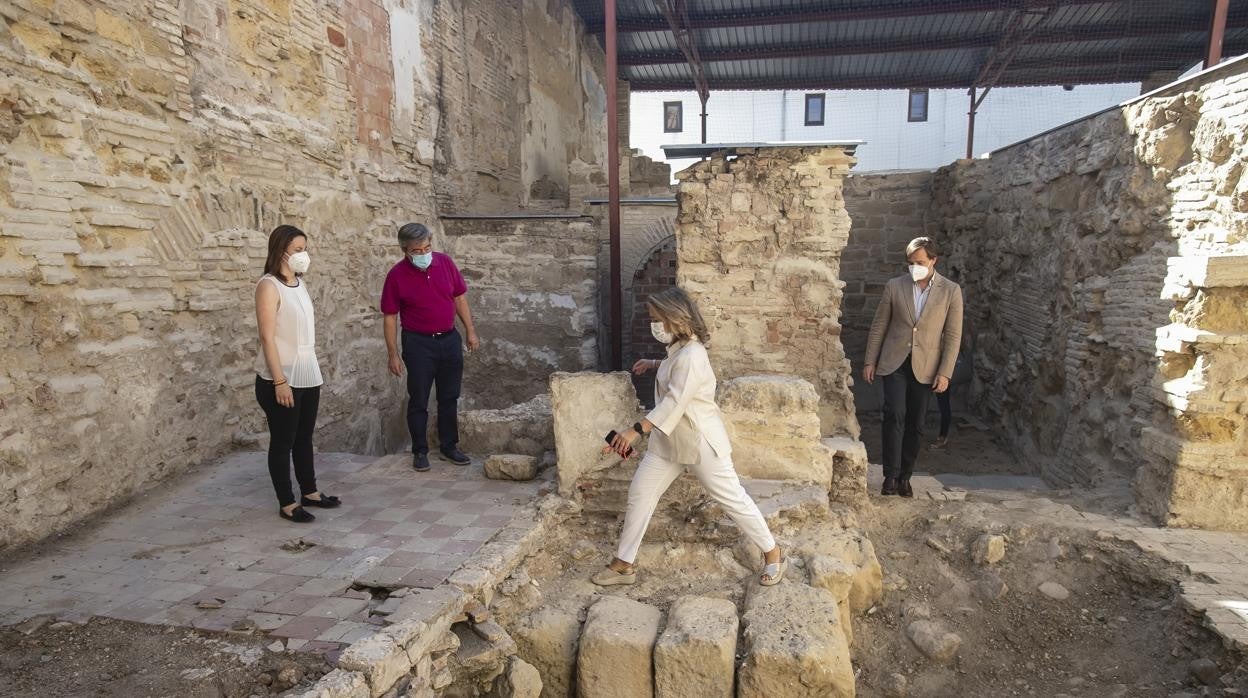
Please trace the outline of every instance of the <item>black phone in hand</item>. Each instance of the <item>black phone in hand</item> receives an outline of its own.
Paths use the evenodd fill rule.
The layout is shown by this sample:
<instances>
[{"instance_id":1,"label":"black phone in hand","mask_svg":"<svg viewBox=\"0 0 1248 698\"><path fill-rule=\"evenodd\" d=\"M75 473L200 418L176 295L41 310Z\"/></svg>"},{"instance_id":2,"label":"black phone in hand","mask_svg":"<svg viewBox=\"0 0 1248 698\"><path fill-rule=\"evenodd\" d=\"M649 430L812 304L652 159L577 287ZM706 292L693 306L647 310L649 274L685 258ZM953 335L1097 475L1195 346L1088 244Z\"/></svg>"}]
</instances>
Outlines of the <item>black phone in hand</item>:
<instances>
[{"instance_id":1,"label":"black phone in hand","mask_svg":"<svg viewBox=\"0 0 1248 698\"><path fill-rule=\"evenodd\" d=\"M605 440L608 445L613 445L613 442L618 433L614 430L612 430L605 436ZM633 454L633 450L631 446L629 446L623 458L631 457Z\"/></svg>"}]
</instances>

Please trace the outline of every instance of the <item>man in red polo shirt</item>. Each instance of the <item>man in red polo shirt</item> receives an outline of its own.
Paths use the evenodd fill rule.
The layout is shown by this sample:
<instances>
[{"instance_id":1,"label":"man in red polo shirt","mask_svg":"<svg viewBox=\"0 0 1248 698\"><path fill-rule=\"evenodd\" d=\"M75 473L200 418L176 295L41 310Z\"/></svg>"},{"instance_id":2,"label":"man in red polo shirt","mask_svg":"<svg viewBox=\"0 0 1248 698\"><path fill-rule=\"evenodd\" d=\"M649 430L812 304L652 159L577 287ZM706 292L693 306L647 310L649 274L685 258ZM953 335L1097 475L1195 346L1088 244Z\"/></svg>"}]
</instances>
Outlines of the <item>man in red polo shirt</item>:
<instances>
[{"instance_id":1,"label":"man in red polo shirt","mask_svg":"<svg viewBox=\"0 0 1248 698\"><path fill-rule=\"evenodd\" d=\"M421 223L409 223L399 227L398 239L405 257L387 273L380 302L391 373L400 377L406 367L409 399L407 417L413 452L413 467L420 472L429 471L427 432L430 389L436 385L440 452L445 459L458 465L468 465L471 459L458 448L457 408L463 369L463 342L454 322L457 314L464 326L469 351L475 351L480 345L466 297L467 285L451 257L432 251L432 233Z\"/></svg>"}]
</instances>

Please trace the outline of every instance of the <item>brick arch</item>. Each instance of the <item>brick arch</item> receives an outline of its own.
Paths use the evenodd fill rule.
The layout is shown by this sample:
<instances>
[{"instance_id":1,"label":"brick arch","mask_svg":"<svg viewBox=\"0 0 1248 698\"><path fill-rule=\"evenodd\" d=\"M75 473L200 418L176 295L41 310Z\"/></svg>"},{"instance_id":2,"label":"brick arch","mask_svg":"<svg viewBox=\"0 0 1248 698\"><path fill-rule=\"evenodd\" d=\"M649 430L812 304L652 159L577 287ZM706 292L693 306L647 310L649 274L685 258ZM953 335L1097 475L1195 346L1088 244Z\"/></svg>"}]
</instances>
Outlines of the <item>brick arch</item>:
<instances>
[{"instance_id":1,"label":"brick arch","mask_svg":"<svg viewBox=\"0 0 1248 698\"><path fill-rule=\"evenodd\" d=\"M665 354L665 347L651 336L650 321L645 305L645 298L650 294L676 284L677 259L675 234L671 234L653 243L634 271L630 281L630 289L625 300L624 364L627 370L637 358L662 358ZM632 377L640 401L649 406L653 404L653 373Z\"/></svg>"},{"instance_id":2,"label":"brick arch","mask_svg":"<svg viewBox=\"0 0 1248 698\"><path fill-rule=\"evenodd\" d=\"M625 285L630 285L635 275L650 259L656 250L669 239L674 239L675 231L675 212L671 215L656 219L641 227L634 232L630 231L626 233L621 256L621 277Z\"/></svg>"}]
</instances>

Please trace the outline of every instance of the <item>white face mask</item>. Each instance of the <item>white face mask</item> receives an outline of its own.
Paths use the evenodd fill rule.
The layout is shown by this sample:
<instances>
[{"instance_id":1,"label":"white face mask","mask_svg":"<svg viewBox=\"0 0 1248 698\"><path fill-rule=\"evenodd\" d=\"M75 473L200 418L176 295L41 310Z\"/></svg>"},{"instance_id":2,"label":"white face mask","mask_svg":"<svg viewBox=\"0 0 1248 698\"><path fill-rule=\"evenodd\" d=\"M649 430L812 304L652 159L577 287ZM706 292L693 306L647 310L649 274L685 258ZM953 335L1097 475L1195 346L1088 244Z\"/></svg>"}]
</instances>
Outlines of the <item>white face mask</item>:
<instances>
[{"instance_id":1,"label":"white face mask","mask_svg":"<svg viewBox=\"0 0 1248 698\"><path fill-rule=\"evenodd\" d=\"M929 267L919 264L911 264L909 267L910 275L915 282L921 281L928 277L929 273Z\"/></svg>"},{"instance_id":2,"label":"white face mask","mask_svg":"<svg viewBox=\"0 0 1248 698\"><path fill-rule=\"evenodd\" d=\"M301 251L288 256L288 264L293 272L297 274L303 274L307 272L310 266L310 255L305 251Z\"/></svg>"},{"instance_id":3,"label":"white face mask","mask_svg":"<svg viewBox=\"0 0 1248 698\"><path fill-rule=\"evenodd\" d=\"M658 341L666 345L670 345L675 337L671 332L667 331L662 322L651 322L651 328L652 336Z\"/></svg>"}]
</instances>

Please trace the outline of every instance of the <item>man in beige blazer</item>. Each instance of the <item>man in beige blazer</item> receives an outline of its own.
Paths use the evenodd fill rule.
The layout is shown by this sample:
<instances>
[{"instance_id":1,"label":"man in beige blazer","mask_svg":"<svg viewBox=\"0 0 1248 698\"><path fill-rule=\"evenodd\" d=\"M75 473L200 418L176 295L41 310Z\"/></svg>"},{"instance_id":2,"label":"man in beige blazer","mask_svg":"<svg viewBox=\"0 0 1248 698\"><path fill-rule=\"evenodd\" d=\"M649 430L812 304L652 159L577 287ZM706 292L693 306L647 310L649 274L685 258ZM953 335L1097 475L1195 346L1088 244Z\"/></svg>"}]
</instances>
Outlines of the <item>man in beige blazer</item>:
<instances>
[{"instance_id":1,"label":"man in beige blazer","mask_svg":"<svg viewBox=\"0 0 1248 698\"><path fill-rule=\"evenodd\" d=\"M961 289L957 284L935 272L938 253L935 243L927 236L911 240L906 249L908 274L889 280L874 316L868 339L863 377L870 385L878 375L883 381L884 399L882 432L884 481L881 495L913 496L910 480L918 454L929 395L948 390L960 347L963 317L963 298Z\"/></svg>"}]
</instances>

